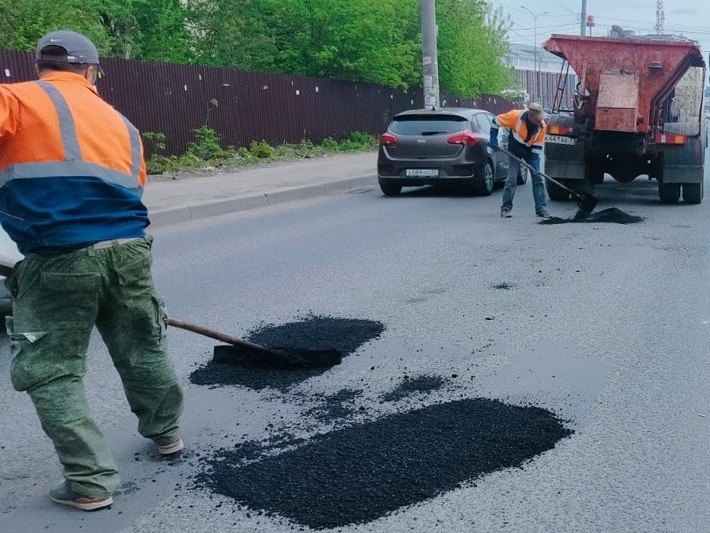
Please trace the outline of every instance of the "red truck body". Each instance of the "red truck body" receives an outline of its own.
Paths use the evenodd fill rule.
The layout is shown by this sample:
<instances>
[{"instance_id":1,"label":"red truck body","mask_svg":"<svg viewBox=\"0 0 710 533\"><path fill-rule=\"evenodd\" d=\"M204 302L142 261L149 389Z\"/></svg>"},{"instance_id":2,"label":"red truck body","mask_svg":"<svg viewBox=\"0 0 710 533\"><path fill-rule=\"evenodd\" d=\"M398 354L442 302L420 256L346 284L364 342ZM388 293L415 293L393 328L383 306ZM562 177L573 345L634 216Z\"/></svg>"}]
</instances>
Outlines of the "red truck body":
<instances>
[{"instance_id":1,"label":"red truck body","mask_svg":"<svg viewBox=\"0 0 710 533\"><path fill-rule=\"evenodd\" d=\"M703 102L705 63L697 43L684 40L657 40L641 38L590 37L567 35L553 35L543 45L546 50L564 59L580 78L575 92L573 109L560 109L557 100L548 127L549 139L545 146L547 174L583 192L593 192L594 184L602 182L606 173L618 181L629 182L641 174L659 180L659 196L663 202L678 202L681 192L688 203L699 203L702 199L706 129ZM547 189L552 199L566 199L567 193L550 182ZM566 77L561 74L558 95L565 89Z\"/></svg>"}]
</instances>

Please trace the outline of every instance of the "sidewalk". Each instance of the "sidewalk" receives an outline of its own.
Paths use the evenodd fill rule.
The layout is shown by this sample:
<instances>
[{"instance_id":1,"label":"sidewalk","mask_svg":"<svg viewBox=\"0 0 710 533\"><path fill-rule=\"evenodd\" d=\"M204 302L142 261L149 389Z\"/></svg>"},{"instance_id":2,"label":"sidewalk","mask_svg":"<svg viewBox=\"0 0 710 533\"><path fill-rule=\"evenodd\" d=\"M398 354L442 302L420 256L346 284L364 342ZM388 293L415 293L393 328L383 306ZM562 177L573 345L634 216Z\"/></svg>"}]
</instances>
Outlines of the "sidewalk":
<instances>
[{"instance_id":1,"label":"sidewalk","mask_svg":"<svg viewBox=\"0 0 710 533\"><path fill-rule=\"evenodd\" d=\"M148 207L152 228L231 212L235 212L369 186L376 185L377 152L360 153L339 155L302 161L279 163L263 167L258 167L221 175L181 178L177 180L152 181L149 176L142 201Z\"/></svg>"}]
</instances>

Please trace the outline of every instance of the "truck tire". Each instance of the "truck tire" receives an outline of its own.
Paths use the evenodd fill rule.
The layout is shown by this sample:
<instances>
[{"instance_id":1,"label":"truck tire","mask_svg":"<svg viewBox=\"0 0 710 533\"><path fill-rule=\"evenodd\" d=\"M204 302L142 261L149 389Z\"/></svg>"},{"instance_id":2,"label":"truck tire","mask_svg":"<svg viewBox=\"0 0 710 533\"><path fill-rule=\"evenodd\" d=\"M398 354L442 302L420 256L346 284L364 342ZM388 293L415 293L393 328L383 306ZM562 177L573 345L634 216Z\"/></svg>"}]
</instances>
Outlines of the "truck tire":
<instances>
[{"instance_id":1,"label":"truck tire","mask_svg":"<svg viewBox=\"0 0 710 533\"><path fill-rule=\"evenodd\" d=\"M402 186L396 183L392 182L388 180L384 180L380 179L379 183L381 190L385 196L398 196L401 192Z\"/></svg>"},{"instance_id":2,"label":"truck tire","mask_svg":"<svg viewBox=\"0 0 710 533\"><path fill-rule=\"evenodd\" d=\"M661 182L658 187L659 197L661 202L666 204L677 203L680 198L681 188L681 184L666 184Z\"/></svg>"},{"instance_id":3,"label":"truck tire","mask_svg":"<svg viewBox=\"0 0 710 533\"><path fill-rule=\"evenodd\" d=\"M548 194L551 200L556 201L564 201L568 199L570 194L569 192L556 184L548 180L545 180Z\"/></svg>"},{"instance_id":4,"label":"truck tire","mask_svg":"<svg viewBox=\"0 0 710 533\"><path fill-rule=\"evenodd\" d=\"M701 204L703 197L703 182L699 183L695 183L691 184L687 183L683 184L682 189L683 198L686 203L691 204Z\"/></svg>"}]
</instances>

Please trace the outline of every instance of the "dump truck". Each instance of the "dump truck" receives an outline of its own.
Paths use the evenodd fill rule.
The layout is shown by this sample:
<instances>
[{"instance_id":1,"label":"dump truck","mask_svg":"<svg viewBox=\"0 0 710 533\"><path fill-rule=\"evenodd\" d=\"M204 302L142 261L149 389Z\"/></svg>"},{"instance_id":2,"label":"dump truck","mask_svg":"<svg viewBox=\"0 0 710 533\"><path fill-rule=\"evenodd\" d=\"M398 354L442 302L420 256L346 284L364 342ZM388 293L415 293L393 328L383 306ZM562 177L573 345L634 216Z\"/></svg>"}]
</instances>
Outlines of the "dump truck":
<instances>
[{"instance_id":1,"label":"dump truck","mask_svg":"<svg viewBox=\"0 0 710 533\"><path fill-rule=\"evenodd\" d=\"M675 203L682 197L686 203L699 204L703 197L704 160L707 136L704 106L705 64L701 51L696 42L680 39L672 40L632 37L596 37L553 34L543 45L546 50L563 59L557 90L548 126L544 152L546 174L580 193L593 194L595 185L603 182L606 173L619 182L630 182L642 175L657 181L660 202ZM574 90L572 109L561 109L561 102L570 74L570 68L577 74L578 82ZM570 196L568 191L548 180L548 194L552 200L565 200Z\"/></svg>"}]
</instances>

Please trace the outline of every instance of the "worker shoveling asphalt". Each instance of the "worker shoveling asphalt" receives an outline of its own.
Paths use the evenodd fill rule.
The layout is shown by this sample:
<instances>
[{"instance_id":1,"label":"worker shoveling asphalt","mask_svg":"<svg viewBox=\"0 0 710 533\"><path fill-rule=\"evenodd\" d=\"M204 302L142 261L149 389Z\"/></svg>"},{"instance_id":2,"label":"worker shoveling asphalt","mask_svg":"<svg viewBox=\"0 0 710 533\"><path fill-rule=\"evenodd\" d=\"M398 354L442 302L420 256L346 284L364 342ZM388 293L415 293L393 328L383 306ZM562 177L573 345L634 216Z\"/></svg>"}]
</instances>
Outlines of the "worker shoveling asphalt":
<instances>
[{"instance_id":1,"label":"worker shoveling asphalt","mask_svg":"<svg viewBox=\"0 0 710 533\"><path fill-rule=\"evenodd\" d=\"M577 201L578 210L573 219L575 221L582 221L590 216L598 202L597 198L590 194L577 192L542 172L537 170L523 159L517 157L508 150L498 145L497 149L527 168L532 172L536 173L570 193L573 198Z\"/></svg>"}]
</instances>

